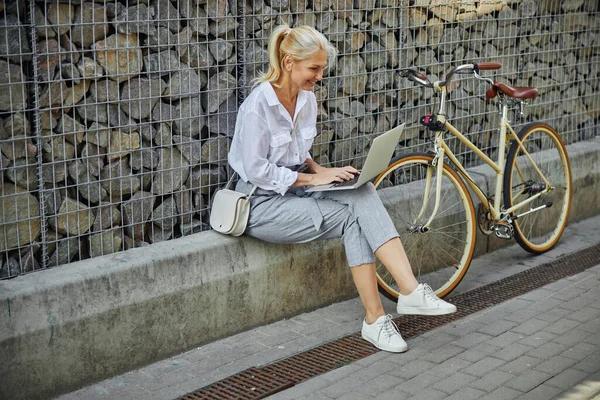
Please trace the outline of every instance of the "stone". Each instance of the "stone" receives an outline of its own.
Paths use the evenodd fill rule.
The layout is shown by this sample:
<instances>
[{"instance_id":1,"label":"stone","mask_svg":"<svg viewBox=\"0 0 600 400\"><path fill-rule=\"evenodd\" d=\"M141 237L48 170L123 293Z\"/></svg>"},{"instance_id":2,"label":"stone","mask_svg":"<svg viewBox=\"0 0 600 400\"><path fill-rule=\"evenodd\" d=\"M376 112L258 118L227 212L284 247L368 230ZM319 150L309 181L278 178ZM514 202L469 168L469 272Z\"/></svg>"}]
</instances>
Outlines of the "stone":
<instances>
[{"instance_id":1,"label":"stone","mask_svg":"<svg viewBox=\"0 0 600 400\"><path fill-rule=\"evenodd\" d=\"M176 143L176 146L187 160L193 165L197 164L201 161L202 147L202 142L198 140L185 136L177 135L173 135L173 142Z\"/></svg>"},{"instance_id":2,"label":"stone","mask_svg":"<svg viewBox=\"0 0 600 400\"><path fill-rule=\"evenodd\" d=\"M11 136L28 136L32 135L31 125L28 118L22 113L18 112L10 115L9 117L4 120L3 128L11 135L6 137L7 138Z\"/></svg>"},{"instance_id":3,"label":"stone","mask_svg":"<svg viewBox=\"0 0 600 400\"><path fill-rule=\"evenodd\" d=\"M16 15L2 13L5 17L0 19L0 56L5 57L12 62L20 64L24 61L30 61L32 58L32 53L30 48L26 26L22 24Z\"/></svg>"},{"instance_id":4,"label":"stone","mask_svg":"<svg viewBox=\"0 0 600 400\"><path fill-rule=\"evenodd\" d=\"M503 9L505 5L504 1L500 0L480 0L476 10L477 13L477 17L480 17L491 14L495 12Z\"/></svg>"},{"instance_id":5,"label":"stone","mask_svg":"<svg viewBox=\"0 0 600 400\"><path fill-rule=\"evenodd\" d=\"M337 75L338 75L343 77L343 91L345 95L358 96L364 95L368 76L367 78L366 64L363 59L355 53L354 55L343 56L338 61L336 67Z\"/></svg>"},{"instance_id":6,"label":"stone","mask_svg":"<svg viewBox=\"0 0 600 400\"><path fill-rule=\"evenodd\" d=\"M128 34L119 33L111 35L107 38L94 44L92 48L96 53L96 58L98 62L105 70L108 77L119 82L122 82L138 74L142 71L142 52L139 43L139 38L137 34Z\"/></svg>"},{"instance_id":7,"label":"stone","mask_svg":"<svg viewBox=\"0 0 600 400\"><path fill-rule=\"evenodd\" d=\"M49 218L50 225L60 234L71 236L79 236L89 231L95 219L91 209L79 202L68 197L65 197L61 206L56 216Z\"/></svg>"},{"instance_id":8,"label":"stone","mask_svg":"<svg viewBox=\"0 0 600 400\"><path fill-rule=\"evenodd\" d=\"M187 179L190 171L189 163L177 148L162 148L157 150L159 157L159 161L152 184L152 193L156 195L164 195L178 190Z\"/></svg>"},{"instance_id":9,"label":"stone","mask_svg":"<svg viewBox=\"0 0 600 400\"><path fill-rule=\"evenodd\" d=\"M181 8L180 7L180 11L188 19L187 24L191 31L199 35L205 36L208 35L209 31L208 17L205 11L199 4L195 4L196 2L192 0L188 0L183 3L188 3Z\"/></svg>"},{"instance_id":10,"label":"stone","mask_svg":"<svg viewBox=\"0 0 600 400\"><path fill-rule=\"evenodd\" d=\"M159 52L167 50L178 44L175 35L167 28L159 26L155 31L147 35L144 41L144 45L152 52Z\"/></svg>"},{"instance_id":11,"label":"stone","mask_svg":"<svg viewBox=\"0 0 600 400\"><path fill-rule=\"evenodd\" d=\"M19 66L11 64L0 59L0 87L4 88L0 92L0 111L7 111L12 112L22 110L26 108L27 100L27 93L26 84L27 80ZM40 104L40 107L44 108L44 106Z\"/></svg>"},{"instance_id":12,"label":"stone","mask_svg":"<svg viewBox=\"0 0 600 400\"><path fill-rule=\"evenodd\" d=\"M46 189L45 193L44 200L46 215L55 215L58 211L63 201L63 198L66 197L66 189L62 188L54 188L50 189ZM66 165L64 170L66 171ZM55 184L51 186L56 186Z\"/></svg>"},{"instance_id":13,"label":"stone","mask_svg":"<svg viewBox=\"0 0 600 400\"><path fill-rule=\"evenodd\" d=\"M452 53L456 50L458 46L462 45L463 40L466 35L465 30L461 27L454 27L456 28L445 29L443 34L440 39L438 43L438 47L440 51L447 54Z\"/></svg>"},{"instance_id":14,"label":"stone","mask_svg":"<svg viewBox=\"0 0 600 400\"><path fill-rule=\"evenodd\" d=\"M75 17L70 35L72 42L84 48L89 48L93 44L104 39L109 31L109 27L108 20L105 9L102 5L91 2L84 2L75 9ZM117 46L112 45L107 47L114 48ZM110 74L115 74L112 70Z\"/></svg>"},{"instance_id":15,"label":"stone","mask_svg":"<svg viewBox=\"0 0 600 400\"><path fill-rule=\"evenodd\" d=\"M173 197L166 197L160 205L155 208L151 215L150 220L156 225L164 229L170 229L174 227L177 223L177 215L178 215L176 203Z\"/></svg>"},{"instance_id":16,"label":"stone","mask_svg":"<svg viewBox=\"0 0 600 400\"><path fill-rule=\"evenodd\" d=\"M166 50L158 53L150 53L144 57L144 69L148 74L148 78L159 78L169 74L174 71L177 71L180 67L179 57L177 56L177 52L173 50Z\"/></svg>"},{"instance_id":17,"label":"stone","mask_svg":"<svg viewBox=\"0 0 600 400\"><path fill-rule=\"evenodd\" d=\"M81 158L87 166L89 172L93 175L97 177L100 175L100 172L104 166L104 160L106 152L105 148L96 145L92 143L85 143L81 150Z\"/></svg>"},{"instance_id":18,"label":"stone","mask_svg":"<svg viewBox=\"0 0 600 400\"><path fill-rule=\"evenodd\" d=\"M151 149L139 149L139 150L132 152L130 158L131 167L136 170L142 170L142 168L151 169L155 169L158 164L158 154L155 150Z\"/></svg>"},{"instance_id":19,"label":"stone","mask_svg":"<svg viewBox=\"0 0 600 400\"><path fill-rule=\"evenodd\" d=\"M56 33L46 18L42 9L38 6L36 6L35 13L35 25L36 35L43 39L47 39L51 38L56 37Z\"/></svg>"},{"instance_id":20,"label":"stone","mask_svg":"<svg viewBox=\"0 0 600 400\"><path fill-rule=\"evenodd\" d=\"M101 204L99 208L96 209L96 217L94 223L92 227L92 231L96 232L105 230L119 226L121 223L121 213L117 207L113 205L103 205Z\"/></svg>"},{"instance_id":21,"label":"stone","mask_svg":"<svg viewBox=\"0 0 600 400\"><path fill-rule=\"evenodd\" d=\"M584 4L585 0L569 0L571 1L567 1L561 2L562 10L568 13L569 12L576 11L580 9L580 7Z\"/></svg>"},{"instance_id":22,"label":"stone","mask_svg":"<svg viewBox=\"0 0 600 400\"><path fill-rule=\"evenodd\" d=\"M62 78L65 79L70 86L80 84L81 82L81 74L78 68L73 63L67 62L63 62L60 66L60 73Z\"/></svg>"},{"instance_id":23,"label":"stone","mask_svg":"<svg viewBox=\"0 0 600 400\"><path fill-rule=\"evenodd\" d=\"M119 100L119 83L115 81L108 79L101 79L103 80L93 81L90 86L90 93L91 99L95 102L103 103L106 102L114 102Z\"/></svg>"},{"instance_id":24,"label":"stone","mask_svg":"<svg viewBox=\"0 0 600 400\"><path fill-rule=\"evenodd\" d=\"M159 100L166 86L165 82L160 79L134 78L123 84L121 91L121 109L131 117L137 120L145 119L149 117L155 105Z\"/></svg>"},{"instance_id":25,"label":"stone","mask_svg":"<svg viewBox=\"0 0 600 400\"><path fill-rule=\"evenodd\" d=\"M140 136L138 132L127 133L120 130L111 130L110 143L107 156L109 162L113 161L113 160L118 158L123 157L130 153L132 150L140 148Z\"/></svg>"},{"instance_id":26,"label":"stone","mask_svg":"<svg viewBox=\"0 0 600 400\"><path fill-rule=\"evenodd\" d=\"M239 27L239 24L233 16L229 15L221 21L217 22L213 20L209 20L209 31L213 36L218 37L224 38L228 40L233 40L235 37L234 31Z\"/></svg>"},{"instance_id":27,"label":"stone","mask_svg":"<svg viewBox=\"0 0 600 400\"><path fill-rule=\"evenodd\" d=\"M176 134L191 137L198 137L206 121L205 113L199 97L183 98L175 108L173 115L173 128Z\"/></svg>"},{"instance_id":28,"label":"stone","mask_svg":"<svg viewBox=\"0 0 600 400\"><path fill-rule=\"evenodd\" d=\"M54 38L46 41L41 42L38 49L40 62L40 74L42 81L46 82L54 78L57 65L62 61L66 60L67 56L65 50L61 48L58 42Z\"/></svg>"},{"instance_id":29,"label":"stone","mask_svg":"<svg viewBox=\"0 0 600 400\"><path fill-rule=\"evenodd\" d=\"M50 3L47 7L46 16L56 34L60 36L61 35L67 33L71 29L71 25L74 19L75 15L75 11L74 7L70 4L62 3Z\"/></svg>"},{"instance_id":30,"label":"stone","mask_svg":"<svg viewBox=\"0 0 600 400\"><path fill-rule=\"evenodd\" d=\"M111 254L120 250L121 249L122 241L118 230L113 230L105 232L96 234L91 234L89 238L90 246L90 256L94 257L102 255Z\"/></svg>"},{"instance_id":31,"label":"stone","mask_svg":"<svg viewBox=\"0 0 600 400\"><path fill-rule=\"evenodd\" d=\"M22 271L21 267L18 261L11 257L5 262L2 256L2 264L0 267L0 279L4 278L13 277L20 275Z\"/></svg>"},{"instance_id":32,"label":"stone","mask_svg":"<svg viewBox=\"0 0 600 400\"><path fill-rule=\"evenodd\" d=\"M150 124L141 124L138 128L140 134L143 140L150 142L152 141L156 133L156 129Z\"/></svg>"},{"instance_id":33,"label":"stone","mask_svg":"<svg viewBox=\"0 0 600 400\"><path fill-rule=\"evenodd\" d=\"M211 53L214 58L216 62L221 63L225 61L230 58L233 54L234 46L231 42L224 40L220 38L216 38L215 40L210 41L208 45Z\"/></svg>"},{"instance_id":34,"label":"stone","mask_svg":"<svg viewBox=\"0 0 600 400\"><path fill-rule=\"evenodd\" d=\"M213 113L217 111L222 103L226 101L234 92L237 85L235 77L226 72L221 72L214 75L209 79L207 87L208 91L207 98L207 110L209 113Z\"/></svg>"},{"instance_id":35,"label":"stone","mask_svg":"<svg viewBox=\"0 0 600 400\"><path fill-rule=\"evenodd\" d=\"M146 224L154 208L155 197L151 193L143 191L138 191L127 201L122 204L121 209L126 234L135 240L144 240Z\"/></svg>"},{"instance_id":36,"label":"stone","mask_svg":"<svg viewBox=\"0 0 600 400\"><path fill-rule=\"evenodd\" d=\"M0 208L2 211L0 214L0 243L0 251L7 251L36 241L41 231L40 209L38 199L24 189L9 183L0 183Z\"/></svg>"},{"instance_id":37,"label":"stone","mask_svg":"<svg viewBox=\"0 0 600 400\"><path fill-rule=\"evenodd\" d=\"M184 65L181 65L180 69L172 74L165 92L164 95L175 99L179 99L185 97L194 97L199 95L201 90L207 83L206 73L199 71L199 74L193 69Z\"/></svg>"},{"instance_id":38,"label":"stone","mask_svg":"<svg viewBox=\"0 0 600 400\"><path fill-rule=\"evenodd\" d=\"M87 165L80 160L77 160L69 165L69 175L76 184L80 195L90 202L96 204L105 199L106 199L108 193L99 183L96 177L88 170Z\"/></svg>"},{"instance_id":39,"label":"stone","mask_svg":"<svg viewBox=\"0 0 600 400\"><path fill-rule=\"evenodd\" d=\"M173 144L172 139L172 129L170 125L166 123L161 123L154 138L155 144L162 147L167 147Z\"/></svg>"},{"instance_id":40,"label":"stone","mask_svg":"<svg viewBox=\"0 0 600 400\"><path fill-rule=\"evenodd\" d=\"M80 246L79 242L79 238L74 237L74 238L59 240L56 246L56 251L49 257L48 267L56 266L68 263L72 260L75 255L78 254Z\"/></svg>"},{"instance_id":41,"label":"stone","mask_svg":"<svg viewBox=\"0 0 600 400\"><path fill-rule=\"evenodd\" d=\"M41 108L46 108L56 106L62 106L64 101L68 94L70 88L65 84L67 83L63 81L57 82L58 81L53 81L48 84L47 90L42 93L40 97L39 104Z\"/></svg>"},{"instance_id":42,"label":"stone","mask_svg":"<svg viewBox=\"0 0 600 400\"><path fill-rule=\"evenodd\" d=\"M194 191L198 191L202 194L207 195L214 190L217 185L222 182L226 182L228 178L224 168L210 165L204 165L200 166L192 167L189 178L185 184L186 187Z\"/></svg>"},{"instance_id":43,"label":"stone","mask_svg":"<svg viewBox=\"0 0 600 400\"><path fill-rule=\"evenodd\" d=\"M383 90L392 87L393 83L393 72L385 68L382 68L375 70L369 75L366 87L367 91L371 92L375 92Z\"/></svg>"},{"instance_id":44,"label":"stone","mask_svg":"<svg viewBox=\"0 0 600 400\"><path fill-rule=\"evenodd\" d=\"M175 107L169 104L159 101L154 107L151 116L151 120L158 122L171 122L175 113Z\"/></svg>"},{"instance_id":45,"label":"stone","mask_svg":"<svg viewBox=\"0 0 600 400\"><path fill-rule=\"evenodd\" d=\"M212 54L209 50L208 43L204 42L197 42L193 43L190 43L180 48L181 56L181 61L187 65L191 67L196 67L200 68L207 69L215 65L216 62Z\"/></svg>"},{"instance_id":46,"label":"stone","mask_svg":"<svg viewBox=\"0 0 600 400\"><path fill-rule=\"evenodd\" d=\"M174 230L173 228L165 227L161 227L155 224L149 224L148 232L148 236L150 243L156 243L168 240L173 236Z\"/></svg>"},{"instance_id":47,"label":"stone","mask_svg":"<svg viewBox=\"0 0 600 400\"><path fill-rule=\"evenodd\" d=\"M37 169L33 159L29 161L24 158L12 160L11 166L6 169L5 176L13 183L22 188L29 190L37 190L38 186Z\"/></svg>"},{"instance_id":48,"label":"stone","mask_svg":"<svg viewBox=\"0 0 600 400\"><path fill-rule=\"evenodd\" d=\"M342 139L346 139L352 137L356 137L358 127L358 123L356 118L346 118L343 114L335 113L330 114L331 119L328 123L330 129L332 129L336 134L338 138Z\"/></svg>"},{"instance_id":49,"label":"stone","mask_svg":"<svg viewBox=\"0 0 600 400\"><path fill-rule=\"evenodd\" d=\"M215 114L209 115L206 124L210 133L225 135L229 137L233 137L237 116L238 105L237 98L237 91L236 89L226 101L222 102Z\"/></svg>"},{"instance_id":50,"label":"stone","mask_svg":"<svg viewBox=\"0 0 600 400\"><path fill-rule=\"evenodd\" d=\"M77 65L80 73L83 78L86 79L96 80L104 76L104 68L100 65L93 59L88 57L81 57Z\"/></svg>"},{"instance_id":51,"label":"stone","mask_svg":"<svg viewBox=\"0 0 600 400\"><path fill-rule=\"evenodd\" d=\"M11 160L14 160L20 158L30 158L32 161L37 152L37 147L33 143L30 138L22 135L18 135L0 142L0 147L2 152L5 156Z\"/></svg>"},{"instance_id":52,"label":"stone","mask_svg":"<svg viewBox=\"0 0 600 400\"><path fill-rule=\"evenodd\" d=\"M84 137L86 142L105 148L109 146L111 129L108 125L99 123L94 121L90 126L85 132L85 136Z\"/></svg>"},{"instance_id":53,"label":"stone","mask_svg":"<svg viewBox=\"0 0 600 400\"><path fill-rule=\"evenodd\" d=\"M78 49L76 45L72 42L68 34L63 34L58 38L60 46L67 52L67 59L70 63L77 64L81 57L82 53Z\"/></svg>"},{"instance_id":54,"label":"stone","mask_svg":"<svg viewBox=\"0 0 600 400\"><path fill-rule=\"evenodd\" d=\"M69 88L67 91L65 98L63 102L63 106L68 109L72 106L77 104L84 98L88 91L91 83L89 80L83 80L82 82Z\"/></svg>"},{"instance_id":55,"label":"stone","mask_svg":"<svg viewBox=\"0 0 600 400\"><path fill-rule=\"evenodd\" d=\"M137 192L141 186L141 182L139 177L132 174L131 167L127 166L127 158L121 158L105 166L100 173L100 179L102 187L107 191L112 198L120 199L122 197Z\"/></svg>"},{"instance_id":56,"label":"stone","mask_svg":"<svg viewBox=\"0 0 600 400\"><path fill-rule=\"evenodd\" d=\"M229 149L231 139L227 137L223 136L215 136L217 137L212 137L205 141L202 146L202 150L201 161L212 164L221 165L227 163L227 156Z\"/></svg>"},{"instance_id":57,"label":"stone","mask_svg":"<svg viewBox=\"0 0 600 400\"><path fill-rule=\"evenodd\" d=\"M40 247L39 245L35 245L22 254L21 259L21 267L23 272L30 272L36 270L40 268L38 261L36 259L35 253L39 251Z\"/></svg>"},{"instance_id":58,"label":"stone","mask_svg":"<svg viewBox=\"0 0 600 400\"><path fill-rule=\"evenodd\" d=\"M135 33L148 35L156 32L156 26L152 23L148 22L153 19L155 14L155 9L152 7L149 8L145 3L138 3L138 4L118 9L113 23L119 33L128 34Z\"/></svg>"},{"instance_id":59,"label":"stone","mask_svg":"<svg viewBox=\"0 0 600 400\"><path fill-rule=\"evenodd\" d=\"M193 192L184 185L180 189L173 194L174 201L175 199L177 219L180 224L184 224L192 222L192 215L194 211L193 202Z\"/></svg>"},{"instance_id":60,"label":"stone","mask_svg":"<svg viewBox=\"0 0 600 400\"><path fill-rule=\"evenodd\" d=\"M42 145L43 153L43 157L44 161L49 162L60 160L72 160L75 156L75 149L74 145L66 141L66 137L56 137L49 139L44 138Z\"/></svg>"},{"instance_id":61,"label":"stone","mask_svg":"<svg viewBox=\"0 0 600 400\"><path fill-rule=\"evenodd\" d=\"M151 0L150 5L155 9L155 13L154 18L159 29L163 28L167 28L170 32L174 33L178 33L180 30L180 24L179 13L176 7L172 4L170 0ZM182 2L177 2L178 5Z\"/></svg>"},{"instance_id":62,"label":"stone","mask_svg":"<svg viewBox=\"0 0 600 400\"><path fill-rule=\"evenodd\" d=\"M190 222L182 224L180 227L181 233L184 236L186 236L204 231L210 230L210 226L198 219L192 219Z\"/></svg>"}]
</instances>

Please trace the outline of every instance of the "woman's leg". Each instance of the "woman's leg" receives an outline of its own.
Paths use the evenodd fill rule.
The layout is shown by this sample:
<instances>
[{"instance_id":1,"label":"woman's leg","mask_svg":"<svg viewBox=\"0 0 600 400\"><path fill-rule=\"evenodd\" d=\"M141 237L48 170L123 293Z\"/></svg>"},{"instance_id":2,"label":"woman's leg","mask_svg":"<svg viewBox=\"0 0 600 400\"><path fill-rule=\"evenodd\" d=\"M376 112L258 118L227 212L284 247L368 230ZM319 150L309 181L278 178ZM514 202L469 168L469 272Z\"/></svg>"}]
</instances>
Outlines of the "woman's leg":
<instances>
[{"instance_id":1,"label":"woman's leg","mask_svg":"<svg viewBox=\"0 0 600 400\"><path fill-rule=\"evenodd\" d=\"M350 268L354 282L366 312L366 316L365 319L368 324L374 323L377 319L385 314L378 291L376 276L376 271L374 262L368 264L364 264Z\"/></svg>"},{"instance_id":2,"label":"woman's leg","mask_svg":"<svg viewBox=\"0 0 600 400\"><path fill-rule=\"evenodd\" d=\"M399 290L402 295L407 295L413 292L418 285L418 283L415 277L401 242L397 236L385 243L376 250L375 254L379 260L383 263L386 268L391 274L398 285Z\"/></svg>"}]
</instances>

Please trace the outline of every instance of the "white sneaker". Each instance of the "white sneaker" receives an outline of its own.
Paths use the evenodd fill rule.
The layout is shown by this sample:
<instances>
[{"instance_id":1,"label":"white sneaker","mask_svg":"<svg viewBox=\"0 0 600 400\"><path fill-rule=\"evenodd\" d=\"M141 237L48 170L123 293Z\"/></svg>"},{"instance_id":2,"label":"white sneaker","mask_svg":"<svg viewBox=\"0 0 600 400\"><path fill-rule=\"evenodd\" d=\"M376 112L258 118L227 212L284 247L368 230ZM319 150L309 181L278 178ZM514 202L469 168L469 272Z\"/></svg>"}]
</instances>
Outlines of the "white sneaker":
<instances>
[{"instance_id":1,"label":"white sneaker","mask_svg":"<svg viewBox=\"0 0 600 400\"><path fill-rule=\"evenodd\" d=\"M361 333L362 338L368 341L381 350L398 353L405 352L408 348L407 344L403 339L396 325L392 320L392 316L388 314L388 315L379 317L373 324L367 324L365 319L363 322Z\"/></svg>"},{"instance_id":2,"label":"white sneaker","mask_svg":"<svg viewBox=\"0 0 600 400\"><path fill-rule=\"evenodd\" d=\"M440 315L455 313L457 310L456 306L437 297L431 288L428 284L419 284L415 290L409 295L403 295L399 294L398 298L397 311L400 314Z\"/></svg>"}]
</instances>

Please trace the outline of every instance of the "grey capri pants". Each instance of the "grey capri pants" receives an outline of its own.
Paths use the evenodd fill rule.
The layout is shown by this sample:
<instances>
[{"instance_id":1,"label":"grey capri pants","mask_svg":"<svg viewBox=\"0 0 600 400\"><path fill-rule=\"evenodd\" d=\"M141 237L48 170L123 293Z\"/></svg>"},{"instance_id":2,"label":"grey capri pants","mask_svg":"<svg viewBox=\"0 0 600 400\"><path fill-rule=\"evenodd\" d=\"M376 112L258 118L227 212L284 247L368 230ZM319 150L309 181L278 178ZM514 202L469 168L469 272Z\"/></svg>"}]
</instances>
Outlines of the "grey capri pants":
<instances>
[{"instance_id":1,"label":"grey capri pants","mask_svg":"<svg viewBox=\"0 0 600 400\"><path fill-rule=\"evenodd\" d=\"M374 253L381 245L398 236L397 230L382 203L373 184L369 182L356 189L306 193L304 187L290 188L283 196L273 191L258 188L252 197L250 215L246 234L264 241L275 243L301 243L330 238L341 238L345 247L346 256L350 267L375 262ZM249 193L253 185L239 179L236 187L237 191Z\"/></svg>"}]
</instances>

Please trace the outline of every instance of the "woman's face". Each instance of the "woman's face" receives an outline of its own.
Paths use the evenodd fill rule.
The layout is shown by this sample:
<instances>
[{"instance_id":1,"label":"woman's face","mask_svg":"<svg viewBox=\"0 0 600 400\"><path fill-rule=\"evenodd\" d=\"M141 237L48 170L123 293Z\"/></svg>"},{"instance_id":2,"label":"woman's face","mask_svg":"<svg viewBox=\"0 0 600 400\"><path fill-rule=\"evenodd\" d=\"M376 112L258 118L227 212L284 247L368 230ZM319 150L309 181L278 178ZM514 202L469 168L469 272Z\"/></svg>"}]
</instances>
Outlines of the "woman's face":
<instances>
[{"instance_id":1,"label":"woman's face","mask_svg":"<svg viewBox=\"0 0 600 400\"><path fill-rule=\"evenodd\" d=\"M299 61L295 61L291 63L291 80L292 84L299 89L308 90L312 90L317 82L321 80L323 76L323 71L327 63L327 52L324 50L319 50L307 59Z\"/></svg>"}]
</instances>

